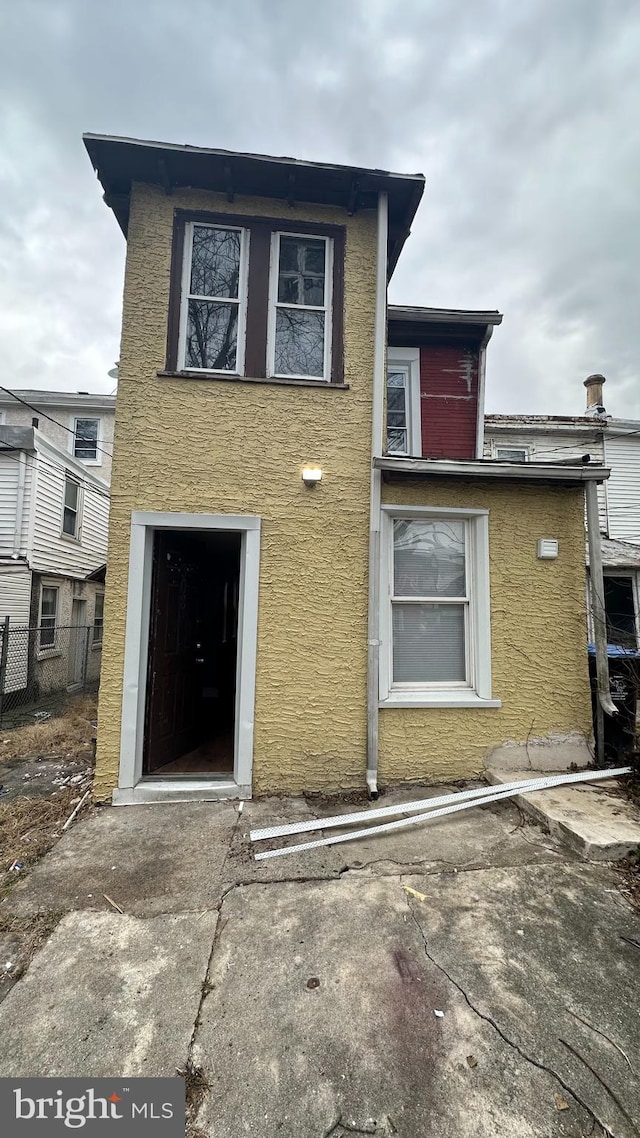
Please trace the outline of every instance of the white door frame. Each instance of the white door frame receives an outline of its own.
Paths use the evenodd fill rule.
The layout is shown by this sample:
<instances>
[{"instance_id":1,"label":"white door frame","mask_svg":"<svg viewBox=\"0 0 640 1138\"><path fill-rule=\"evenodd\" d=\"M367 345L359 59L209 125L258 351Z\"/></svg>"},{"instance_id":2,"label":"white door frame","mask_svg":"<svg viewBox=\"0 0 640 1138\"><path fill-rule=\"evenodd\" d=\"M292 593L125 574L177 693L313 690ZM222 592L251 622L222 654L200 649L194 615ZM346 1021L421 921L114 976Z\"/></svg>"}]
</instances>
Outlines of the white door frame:
<instances>
[{"instance_id":1,"label":"white door frame","mask_svg":"<svg viewBox=\"0 0 640 1138\"><path fill-rule=\"evenodd\" d=\"M134 511L131 516L131 528L123 687L119 786L113 793L114 805L124 805L142 802L251 797L252 776L261 518L257 516ZM142 777L147 666L150 622L152 563L154 532L162 530L231 531L241 533L234 751L234 779L206 778L185 780L159 776Z\"/></svg>"}]
</instances>

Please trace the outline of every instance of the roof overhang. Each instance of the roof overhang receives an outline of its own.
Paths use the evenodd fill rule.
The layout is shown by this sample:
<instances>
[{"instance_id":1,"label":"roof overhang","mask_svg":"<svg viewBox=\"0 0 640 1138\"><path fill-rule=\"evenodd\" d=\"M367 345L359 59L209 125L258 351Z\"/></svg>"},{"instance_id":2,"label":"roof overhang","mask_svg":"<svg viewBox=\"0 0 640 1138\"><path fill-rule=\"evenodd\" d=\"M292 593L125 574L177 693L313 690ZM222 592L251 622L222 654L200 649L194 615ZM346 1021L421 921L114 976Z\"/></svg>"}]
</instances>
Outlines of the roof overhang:
<instances>
[{"instance_id":1,"label":"roof overhang","mask_svg":"<svg viewBox=\"0 0 640 1138\"><path fill-rule=\"evenodd\" d=\"M396 478L403 480L438 477L453 477L476 480L552 483L563 485L592 481L602 482L610 476L610 468L594 464L574 465L529 462L525 463L509 463L486 460L475 460L467 461L426 459L403 457L376 457L373 461L375 467L383 472L383 476L390 480Z\"/></svg>"},{"instance_id":2,"label":"roof overhang","mask_svg":"<svg viewBox=\"0 0 640 1138\"><path fill-rule=\"evenodd\" d=\"M388 305L388 325L389 341L392 346L411 346L437 342L445 340L447 343L458 342L480 346L487 342L495 326L502 322L502 314L496 311L460 310L428 308L424 307Z\"/></svg>"},{"instance_id":3,"label":"roof overhang","mask_svg":"<svg viewBox=\"0 0 640 1138\"><path fill-rule=\"evenodd\" d=\"M303 202L338 206L351 215L363 208L376 208L379 193L387 193L389 205L388 272L391 277L423 193L425 181L423 174L408 175L373 169L304 161L296 159L85 133L83 141L104 190L104 201L113 211L123 232L127 236L131 187L134 182L157 184L169 195L174 189L192 187L224 193L231 202L237 194L281 199L290 209Z\"/></svg>"}]
</instances>

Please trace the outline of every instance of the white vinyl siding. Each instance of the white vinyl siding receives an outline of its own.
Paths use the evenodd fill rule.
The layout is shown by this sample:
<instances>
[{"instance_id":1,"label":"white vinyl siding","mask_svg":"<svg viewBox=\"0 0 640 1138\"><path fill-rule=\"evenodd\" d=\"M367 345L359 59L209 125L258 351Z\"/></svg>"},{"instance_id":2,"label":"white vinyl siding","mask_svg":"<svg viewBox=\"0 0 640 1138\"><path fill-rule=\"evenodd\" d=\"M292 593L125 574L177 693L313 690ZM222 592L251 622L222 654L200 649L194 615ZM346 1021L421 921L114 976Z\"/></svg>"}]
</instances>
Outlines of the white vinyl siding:
<instances>
[{"instance_id":1,"label":"white vinyl siding","mask_svg":"<svg viewBox=\"0 0 640 1138\"><path fill-rule=\"evenodd\" d=\"M30 613L32 578L31 571L24 565L17 563L0 565L0 624L8 615L10 622L10 628L28 628L30 620ZM22 690L27 684L28 663L27 638L9 636L5 689L7 693Z\"/></svg>"},{"instance_id":2,"label":"white vinyl siding","mask_svg":"<svg viewBox=\"0 0 640 1138\"><path fill-rule=\"evenodd\" d=\"M611 469L611 475L607 485L609 537L640 544L640 426L638 434L608 434L605 441L605 462Z\"/></svg>"},{"instance_id":3,"label":"white vinyl siding","mask_svg":"<svg viewBox=\"0 0 640 1138\"><path fill-rule=\"evenodd\" d=\"M62 507L66 472L60 468L59 452L47 449L41 452L37 465L37 489L34 515L32 519L33 530L32 545L32 569L45 573L60 573L83 578L106 561L109 509L108 486L87 472L70 468L72 476L84 480L81 488L82 504L82 521L80 540L72 540L61 532Z\"/></svg>"},{"instance_id":4,"label":"white vinyl siding","mask_svg":"<svg viewBox=\"0 0 640 1138\"><path fill-rule=\"evenodd\" d=\"M23 556L27 553L29 513L32 492L33 458L22 450L4 454L0 453L0 557L7 557L16 554Z\"/></svg>"}]
</instances>

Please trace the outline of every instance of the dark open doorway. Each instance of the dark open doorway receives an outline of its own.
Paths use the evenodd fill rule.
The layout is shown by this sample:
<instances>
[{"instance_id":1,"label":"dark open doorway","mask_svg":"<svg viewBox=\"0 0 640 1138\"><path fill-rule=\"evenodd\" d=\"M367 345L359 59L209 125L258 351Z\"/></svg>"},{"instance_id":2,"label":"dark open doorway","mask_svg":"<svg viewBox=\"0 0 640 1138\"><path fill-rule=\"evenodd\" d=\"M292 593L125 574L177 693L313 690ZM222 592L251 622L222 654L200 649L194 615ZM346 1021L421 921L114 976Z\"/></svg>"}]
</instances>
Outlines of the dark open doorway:
<instances>
[{"instance_id":1,"label":"dark open doorway","mask_svg":"<svg viewBox=\"0 0 640 1138\"><path fill-rule=\"evenodd\" d=\"M230 532L159 530L154 533L153 564L143 766L143 775L168 776L233 777L239 581L242 534Z\"/></svg>"}]
</instances>

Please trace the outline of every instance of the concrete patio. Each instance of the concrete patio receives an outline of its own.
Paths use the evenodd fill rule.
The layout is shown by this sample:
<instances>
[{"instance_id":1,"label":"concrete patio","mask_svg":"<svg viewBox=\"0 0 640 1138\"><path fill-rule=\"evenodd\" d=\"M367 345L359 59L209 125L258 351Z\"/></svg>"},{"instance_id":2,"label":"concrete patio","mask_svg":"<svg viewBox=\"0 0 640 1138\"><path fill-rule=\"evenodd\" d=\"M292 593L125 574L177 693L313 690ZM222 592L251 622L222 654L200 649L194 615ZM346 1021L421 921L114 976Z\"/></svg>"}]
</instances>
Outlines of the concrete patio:
<instances>
[{"instance_id":1,"label":"concrete patio","mask_svg":"<svg viewBox=\"0 0 640 1138\"><path fill-rule=\"evenodd\" d=\"M337 812L335 802L296 799L247 802L241 815L233 803L100 808L72 828L1 907L21 924L48 919L52 933L0 1006L0 1075L169 1075L189 1060L207 1079L196 1123L207 1138L264 1135L319 1138L359 1133L417 1138L535 1138L539 1136L636 1135L639 1116L640 1018L635 997L640 969L640 921L620 891L623 879L612 867L583 860L524 818L512 802L483 807L395 833L255 864L248 829ZM385 795L385 804L428 795L426 788L404 788Z\"/></svg>"}]
</instances>

